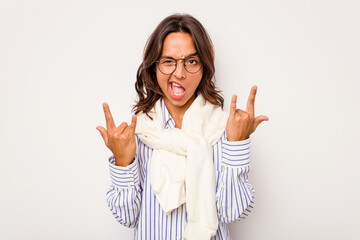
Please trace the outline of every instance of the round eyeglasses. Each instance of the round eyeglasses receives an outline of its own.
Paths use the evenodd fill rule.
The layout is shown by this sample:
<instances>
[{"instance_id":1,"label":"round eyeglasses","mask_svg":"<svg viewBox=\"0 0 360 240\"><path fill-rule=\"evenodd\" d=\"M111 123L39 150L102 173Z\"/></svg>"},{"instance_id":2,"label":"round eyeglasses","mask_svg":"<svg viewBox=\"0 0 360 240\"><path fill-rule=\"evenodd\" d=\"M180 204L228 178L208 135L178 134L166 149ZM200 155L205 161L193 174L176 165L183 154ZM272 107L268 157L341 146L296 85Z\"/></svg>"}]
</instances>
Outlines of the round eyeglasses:
<instances>
[{"instance_id":1,"label":"round eyeglasses","mask_svg":"<svg viewBox=\"0 0 360 240\"><path fill-rule=\"evenodd\" d=\"M191 55L185 58L180 58L176 59L171 57L162 57L157 61L159 70L163 73L163 74L168 75L172 74L176 69L178 60L182 60L183 62L184 67L186 71L192 74L194 74L198 72L202 67L202 65L198 56L196 55Z\"/></svg>"}]
</instances>

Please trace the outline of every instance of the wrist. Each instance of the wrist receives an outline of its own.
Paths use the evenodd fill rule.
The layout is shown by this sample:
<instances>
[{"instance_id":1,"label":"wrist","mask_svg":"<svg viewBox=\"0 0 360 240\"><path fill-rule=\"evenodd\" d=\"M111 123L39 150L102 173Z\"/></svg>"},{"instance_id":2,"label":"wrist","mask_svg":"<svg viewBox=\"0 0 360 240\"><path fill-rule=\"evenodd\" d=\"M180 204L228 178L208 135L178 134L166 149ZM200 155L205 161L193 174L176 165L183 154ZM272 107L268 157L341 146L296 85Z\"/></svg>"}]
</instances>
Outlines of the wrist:
<instances>
[{"instance_id":1,"label":"wrist","mask_svg":"<svg viewBox=\"0 0 360 240\"><path fill-rule=\"evenodd\" d=\"M114 156L115 160L115 165L123 167L127 167L128 166L133 162L133 158L129 160L127 158L126 160L120 157Z\"/></svg>"},{"instance_id":2,"label":"wrist","mask_svg":"<svg viewBox=\"0 0 360 240\"><path fill-rule=\"evenodd\" d=\"M231 137L226 137L227 141L241 141L245 140L249 138L249 136L243 136L237 137L233 137L229 136Z\"/></svg>"}]
</instances>

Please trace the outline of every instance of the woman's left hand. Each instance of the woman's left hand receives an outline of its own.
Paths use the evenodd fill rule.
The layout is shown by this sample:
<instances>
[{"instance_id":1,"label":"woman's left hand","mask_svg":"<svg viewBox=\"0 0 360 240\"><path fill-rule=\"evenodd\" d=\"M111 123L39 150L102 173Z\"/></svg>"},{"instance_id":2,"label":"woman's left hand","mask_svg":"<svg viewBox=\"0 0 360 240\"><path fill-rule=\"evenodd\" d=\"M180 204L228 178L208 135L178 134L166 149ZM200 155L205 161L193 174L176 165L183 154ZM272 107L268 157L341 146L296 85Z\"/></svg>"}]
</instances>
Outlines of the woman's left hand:
<instances>
[{"instance_id":1,"label":"woman's left hand","mask_svg":"<svg viewBox=\"0 0 360 240\"><path fill-rule=\"evenodd\" d=\"M239 141L247 139L255 130L259 124L263 121L268 121L269 119L267 116L261 115L255 118L254 107L255 98L257 90L257 86L253 86L250 93L247 104L246 111L240 109L236 109L237 96L235 95L232 96L229 118L228 117L226 128L226 135L228 141Z\"/></svg>"}]
</instances>

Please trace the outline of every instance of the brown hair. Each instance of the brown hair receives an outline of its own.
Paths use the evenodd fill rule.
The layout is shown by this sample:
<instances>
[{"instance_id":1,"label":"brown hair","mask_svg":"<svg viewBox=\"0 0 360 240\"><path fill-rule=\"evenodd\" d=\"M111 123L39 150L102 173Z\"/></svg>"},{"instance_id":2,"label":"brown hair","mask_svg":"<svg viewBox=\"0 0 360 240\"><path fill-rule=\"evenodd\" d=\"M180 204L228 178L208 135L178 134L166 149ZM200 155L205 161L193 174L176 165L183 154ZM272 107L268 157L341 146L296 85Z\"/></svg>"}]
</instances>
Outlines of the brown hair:
<instances>
[{"instance_id":1,"label":"brown hair","mask_svg":"<svg viewBox=\"0 0 360 240\"><path fill-rule=\"evenodd\" d=\"M190 34L198 54L203 65L203 75L199 85L196 91L197 94L201 94L206 100L215 105L223 107L224 99L219 93L221 92L216 89L213 79L215 71L214 60L214 53L212 43L210 38L202 24L196 19L190 15L186 14L174 14L164 19L156 28L147 41L144 51L143 61L139 67L137 73L137 79L135 86L138 96L138 100L133 109L136 114L142 112L147 114L155 104L157 100L161 98L163 94L158 84L155 70L156 62L161 56L164 40L168 34L175 32L182 32Z\"/></svg>"}]
</instances>

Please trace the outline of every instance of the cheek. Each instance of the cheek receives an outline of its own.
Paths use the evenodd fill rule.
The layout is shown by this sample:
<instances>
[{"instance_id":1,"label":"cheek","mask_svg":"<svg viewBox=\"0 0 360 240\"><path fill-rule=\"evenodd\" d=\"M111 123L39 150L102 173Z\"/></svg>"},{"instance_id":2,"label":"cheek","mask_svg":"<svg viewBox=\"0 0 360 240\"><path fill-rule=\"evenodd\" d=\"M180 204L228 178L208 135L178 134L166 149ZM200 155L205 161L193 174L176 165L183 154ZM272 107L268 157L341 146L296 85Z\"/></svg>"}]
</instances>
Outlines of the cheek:
<instances>
[{"instance_id":1,"label":"cheek","mask_svg":"<svg viewBox=\"0 0 360 240\"><path fill-rule=\"evenodd\" d=\"M195 86L195 89L198 87L202 79L203 74L201 73L203 72L196 74L196 77L195 75L193 80L192 80Z\"/></svg>"},{"instance_id":2,"label":"cheek","mask_svg":"<svg viewBox=\"0 0 360 240\"><path fill-rule=\"evenodd\" d=\"M163 91L165 91L167 87L167 76L164 76L163 74L156 72L156 74L157 82L160 87Z\"/></svg>"}]
</instances>

